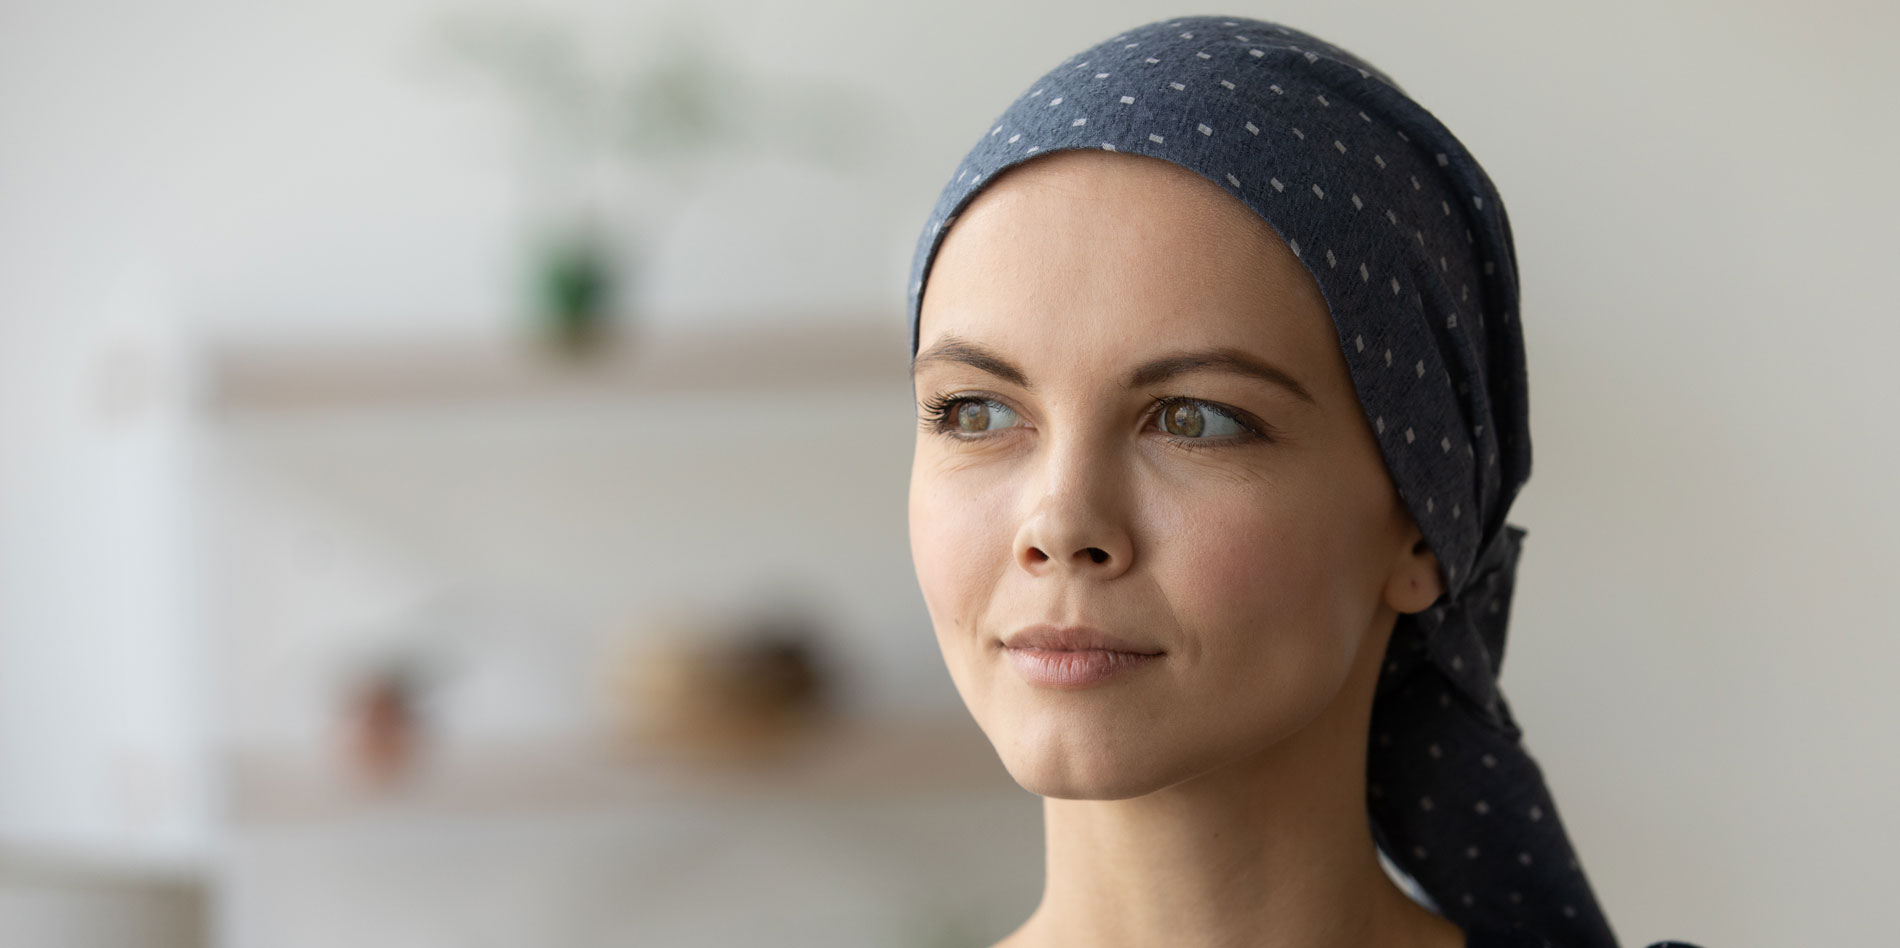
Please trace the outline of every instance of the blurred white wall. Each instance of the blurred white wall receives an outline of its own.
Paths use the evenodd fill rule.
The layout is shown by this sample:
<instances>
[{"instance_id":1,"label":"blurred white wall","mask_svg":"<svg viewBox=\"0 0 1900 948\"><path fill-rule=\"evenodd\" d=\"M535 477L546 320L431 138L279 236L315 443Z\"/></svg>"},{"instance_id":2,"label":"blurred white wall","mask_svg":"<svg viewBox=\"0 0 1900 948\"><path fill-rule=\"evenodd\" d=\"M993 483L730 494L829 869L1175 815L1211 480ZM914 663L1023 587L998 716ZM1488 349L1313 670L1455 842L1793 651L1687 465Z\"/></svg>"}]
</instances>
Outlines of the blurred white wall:
<instances>
[{"instance_id":1,"label":"blurred white wall","mask_svg":"<svg viewBox=\"0 0 1900 948\"><path fill-rule=\"evenodd\" d=\"M1892 4L1627 0L1597 4L1292 2L1192 11L1153 2L810 3L705 5L728 62L754 73L847 81L874 102L852 134L877 160L848 177L777 159L722 158L649 268L645 298L658 319L682 322L830 308L900 318L912 242L948 171L1020 87L1075 50L1133 24L1193 11L1261 16L1309 30L1375 61L1445 121L1486 165L1510 207L1522 269L1536 443L1536 471L1512 518L1529 532L1505 682L1611 916L1628 943L1676 936L1724 948L1883 941L1884 852L1900 843L1900 698L1885 680L1900 651L1884 598L1900 574L1896 357L1900 344L1887 260L1900 246L1900 192L1886 178L1900 160L1900 71L1887 48L1900 25ZM181 459L174 440L178 340L232 334L288 338L500 325L517 304L519 187L500 113L420 62L425 28L450 3L6 3L0 18L0 836L189 850L204 840L213 806L200 764L223 725L208 705ZM665 18L658 6L570 2L556 6L639 56L641 29ZM939 668L931 639L885 657L905 675ZM855 539L814 537L813 558L861 555ZM887 510L879 546L903 551L902 510ZM133 398L101 383L142 365Z\"/></svg>"}]
</instances>

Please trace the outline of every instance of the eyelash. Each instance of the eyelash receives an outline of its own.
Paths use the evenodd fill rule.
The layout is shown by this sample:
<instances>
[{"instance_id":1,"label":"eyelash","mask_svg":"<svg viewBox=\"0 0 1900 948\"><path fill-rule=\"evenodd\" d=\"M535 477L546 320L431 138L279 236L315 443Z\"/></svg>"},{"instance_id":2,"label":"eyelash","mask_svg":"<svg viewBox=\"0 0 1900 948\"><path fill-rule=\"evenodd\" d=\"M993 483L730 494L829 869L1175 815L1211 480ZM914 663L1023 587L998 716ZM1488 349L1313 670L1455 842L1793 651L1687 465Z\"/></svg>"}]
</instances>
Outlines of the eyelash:
<instances>
[{"instance_id":1,"label":"eyelash","mask_svg":"<svg viewBox=\"0 0 1900 948\"><path fill-rule=\"evenodd\" d=\"M1195 404L1214 411L1232 420L1244 431L1244 435L1215 439L1203 439L1166 436L1166 440L1187 450L1203 450L1249 444L1258 441L1274 442L1269 428L1253 421L1244 413L1216 402L1179 396L1155 396L1152 401L1147 417L1153 420L1164 408L1181 403ZM952 409L964 402L1003 401L992 396L971 394L936 394L922 401L924 413L920 421L927 430L961 441L978 441L990 435L965 435L952 430Z\"/></svg>"}]
</instances>

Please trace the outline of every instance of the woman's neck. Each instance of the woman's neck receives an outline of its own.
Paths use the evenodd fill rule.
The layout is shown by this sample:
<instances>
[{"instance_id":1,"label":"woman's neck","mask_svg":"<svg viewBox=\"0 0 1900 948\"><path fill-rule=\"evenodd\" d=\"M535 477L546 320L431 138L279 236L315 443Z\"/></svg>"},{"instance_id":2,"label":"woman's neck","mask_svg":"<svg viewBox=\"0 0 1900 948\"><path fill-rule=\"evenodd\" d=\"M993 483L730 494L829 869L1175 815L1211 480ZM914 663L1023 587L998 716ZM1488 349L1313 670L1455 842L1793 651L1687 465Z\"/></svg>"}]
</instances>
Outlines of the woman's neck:
<instances>
[{"instance_id":1,"label":"woman's neck","mask_svg":"<svg viewBox=\"0 0 1900 948\"><path fill-rule=\"evenodd\" d=\"M1043 898L1035 913L998 948L1148 948L1162 945L1200 948L1464 948L1464 934L1455 925L1417 904L1394 884L1378 863L1364 800L1364 771L1370 676L1365 676L1367 694L1346 694L1304 729L1252 757L1229 763L1163 790L1124 800L1045 799L1046 877Z\"/></svg>"}]
</instances>

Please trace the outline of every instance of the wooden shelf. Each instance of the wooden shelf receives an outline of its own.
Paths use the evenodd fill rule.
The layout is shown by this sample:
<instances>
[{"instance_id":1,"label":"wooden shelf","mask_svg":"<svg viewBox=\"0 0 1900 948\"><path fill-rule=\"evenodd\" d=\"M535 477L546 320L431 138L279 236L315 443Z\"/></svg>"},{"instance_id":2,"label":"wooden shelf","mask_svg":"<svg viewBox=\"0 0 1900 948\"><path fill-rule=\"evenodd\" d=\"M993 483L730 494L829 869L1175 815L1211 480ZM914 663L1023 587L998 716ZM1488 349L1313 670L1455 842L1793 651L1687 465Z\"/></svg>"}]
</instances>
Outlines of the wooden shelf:
<instances>
[{"instance_id":1,"label":"wooden shelf","mask_svg":"<svg viewBox=\"0 0 1900 948\"><path fill-rule=\"evenodd\" d=\"M246 752L229 759L229 816L236 826L320 823L390 816L526 816L622 810L661 805L743 799L855 800L925 795L976 795L1021 792L974 721L961 716L835 721L767 757L709 761L663 749L585 740L440 751L426 756L399 782L378 786L349 771L337 755L314 752Z\"/></svg>"},{"instance_id":2,"label":"wooden shelf","mask_svg":"<svg viewBox=\"0 0 1900 948\"><path fill-rule=\"evenodd\" d=\"M223 342L211 345L204 362L202 404L213 414L286 411L321 411L557 398L908 386L908 328L900 319L847 321L816 318L783 320L771 325L691 330L659 328L623 334L580 356L563 354L540 340L517 336L416 337L312 343Z\"/></svg>"},{"instance_id":3,"label":"wooden shelf","mask_svg":"<svg viewBox=\"0 0 1900 948\"><path fill-rule=\"evenodd\" d=\"M32 886L37 887L92 888L189 885L202 881L206 871L206 854L195 850L161 849L151 845L77 844L69 841L57 843L9 840L0 842L0 888Z\"/></svg>"}]
</instances>

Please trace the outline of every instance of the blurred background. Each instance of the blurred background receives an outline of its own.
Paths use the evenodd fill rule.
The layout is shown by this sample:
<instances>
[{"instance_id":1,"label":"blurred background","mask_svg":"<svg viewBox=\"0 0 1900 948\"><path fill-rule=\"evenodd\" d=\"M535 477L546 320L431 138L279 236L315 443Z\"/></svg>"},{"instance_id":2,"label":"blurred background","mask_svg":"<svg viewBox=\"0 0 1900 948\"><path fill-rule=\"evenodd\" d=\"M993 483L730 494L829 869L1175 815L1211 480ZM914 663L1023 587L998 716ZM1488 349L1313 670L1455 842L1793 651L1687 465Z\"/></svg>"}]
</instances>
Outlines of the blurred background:
<instances>
[{"instance_id":1,"label":"blurred background","mask_svg":"<svg viewBox=\"0 0 1900 948\"><path fill-rule=\"evenodd\" d=\"M1673 936L1721 947L1883 943L1900 793L1900 630L1887 603L1900 578L1899 315L1890 260L1900 247L1894 5L1644 0L1583 5L1284 1L1194 10L1134 0L474 4L433 0L267 4L6 1L0 27L0 944L49 946L988 945L1021 923L1041 896L1040 801L1012 783L949 686L910 567L904 508L912 433L903 291L915 239L946 177L985 127L1034 77L1090 43L1154 18L1217 12L1279 20L1354 50L1397 78L1483 160L1510 207L1522 269L1537 468L1511 519L1529 530L1504 681L1613 922L1632 945Z\"/></svg>"}]
</instances>

